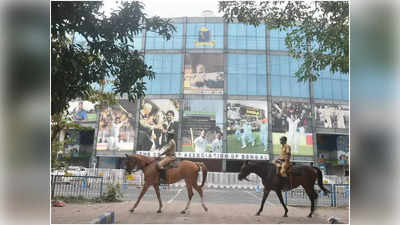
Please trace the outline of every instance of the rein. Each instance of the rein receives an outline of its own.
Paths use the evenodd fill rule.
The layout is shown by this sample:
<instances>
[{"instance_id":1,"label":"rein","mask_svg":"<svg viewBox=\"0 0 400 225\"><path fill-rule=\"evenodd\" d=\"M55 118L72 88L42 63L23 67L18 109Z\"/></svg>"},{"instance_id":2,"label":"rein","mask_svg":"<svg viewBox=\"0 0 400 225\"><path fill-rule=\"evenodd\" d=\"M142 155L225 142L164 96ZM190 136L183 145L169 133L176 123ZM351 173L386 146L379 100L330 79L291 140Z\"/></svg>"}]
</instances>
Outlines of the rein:
<instances>
[{"instance_id":1,"label":"rein","mask_svg":"<svg viewBox=\"0 0 400 225\"><path fill-rule=\"evenodd\" d=\"M252 183L257 183L257 181L255 181L251 180L246 177L247 178L242 178L245 180Z\"/></svg>"},{"instance_id":2,"label":"rein","mask_svg":"<svg viewBox=\"0 0 400 225\"><path fill-rule=\"evenodd\" d=\"M143 169L152 164L152 163L157 160L155 160L151 162L149 162L149 163L144 160L137 158L139 160L143 162L144 164L144 166L142 167L137 166L135 170L131 170L131 173L136 173L138 171Z\"/></svg>"}]
</instances>

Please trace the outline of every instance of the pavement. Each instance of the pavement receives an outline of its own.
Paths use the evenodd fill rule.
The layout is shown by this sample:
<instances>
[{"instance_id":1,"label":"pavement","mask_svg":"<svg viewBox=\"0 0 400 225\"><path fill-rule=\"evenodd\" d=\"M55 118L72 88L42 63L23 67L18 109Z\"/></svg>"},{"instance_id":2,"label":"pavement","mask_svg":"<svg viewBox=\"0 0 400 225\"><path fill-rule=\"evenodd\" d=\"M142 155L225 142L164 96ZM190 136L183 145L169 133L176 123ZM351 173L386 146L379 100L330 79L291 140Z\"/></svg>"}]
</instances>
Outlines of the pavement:
<instances>
[{"instance_id":1,"label":"pavement","mask_svg":"<svg viewBox=\"0 0 400 225\"><path fill-rule=\"evenodd\" d=\"M204 189L204 200L209 209L206 213L201 206L200 199L197 192L195 192L191 203L190 209L187 214L179 214L185 206L188 198L186 188L179 188L161 189L161 193L162 201L164 206L160 214L156 213L158 206L158 202L154 189L150 188L133 214L128 211L135 202L140 192L140 189L132 186L122 190L124 194L123 202L119 203L94 203L68 204L64 207L52 207L52 213L51 217L52 223L64 223L68 224L87 223L98 216L107 211L115 211L116 223L129 224L157 223L178 224L202 224L206 223L213 224L217 224L221 223L228 224L240 224L252 223L277 224L281 223L288 224L322 224L328 223L328 218L332 216L338 217L340 222L345 223L349 223L349 211L348 207L341 207L337 208L329 207L316 207L313 218L306 218L310 210L310 207L298 207L288 206L289 211L287 219L282 217L284 210L279 201L275 193L271 192L265 204L264 209L260 216L254 216L260 206L262 194L254 191L246 190L230 190Z\"/></svg>"}]
</instances>

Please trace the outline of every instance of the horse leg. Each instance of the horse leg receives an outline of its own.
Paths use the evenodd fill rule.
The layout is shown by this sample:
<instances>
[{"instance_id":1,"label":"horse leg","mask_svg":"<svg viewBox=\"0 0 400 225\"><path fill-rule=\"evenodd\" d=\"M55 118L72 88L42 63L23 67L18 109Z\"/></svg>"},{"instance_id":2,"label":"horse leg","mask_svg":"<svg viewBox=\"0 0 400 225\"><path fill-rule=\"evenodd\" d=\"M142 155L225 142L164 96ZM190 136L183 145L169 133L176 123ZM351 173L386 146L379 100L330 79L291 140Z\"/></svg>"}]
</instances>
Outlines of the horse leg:
<instances>
[{"instance_id":1,"label":"horse leg","mask_svg":"<svg viewBox=\"0 0 400 225\"><path fill-rule=\"evenodd\" d=\"M278 196L281 203L285 210L285 215L284 213L283 217L287 217L288 210L283 200L282 194L281 190L277 190L275 191Z\"/></svg>"},{"instance_id":2,"label":"horse leg","mask_svg":"<svg viewBox=\"0 0 400 225\"><path fill-rule=\"evenodd\" d=\"M139 203L141 199L148 189L149 187L149 185L145 183L139 196L136 202L130 211L132 214Z\"/></svg>"},{"instance_id":3,"label":"horse leg","mask_svg":"<svg viewBox=\"0 0 400 225\"><path fill-rule=\"evenodd\" d=\"M263 210L264 205L267 198L269 194L270 190L268 189L264 189L263 200L262 198L261 206L257 213L256 212L256 216L259 216L260 214Z\"/></svg>"},{"instance_id":4,"label":"horse leg","mask_svg":"<svg viewBox=\"0 0 400 225\"><path fill-rule=\"evenodd\" d=\"M162 203L160 195L160 192L158 184L154 184L153 186L156 192L157 197L159 202L159 210L158 208L157 213L161 213Z\"/></svg>"},{"instance_id":5,"label":"horse leg","mask_svg":"<svg viewBox=\"0 0 400 225\"><path fill-rule=\"evenodd\" d=\"M305 187L303 186L311 202L311 210L308 216L310 218L311 218L314 211L314 206L315 202L314 202L315 200L318 196L315 191L313 187L308 187L310 186Z\"/></svg>"},{"instance_id":6,"label":"horse leg","mask_svg":"<svg viewBox=\"0 0 400 225\"><path fill-rule=\"evenodd\" d=\"M185 181L188 193L188 197L189 199L185 208L182 212L181 210L181 214L185 214L187 209L189 208L193 194L192 186L191 183L186 180Z\"/></svg>"},{"instance_id":7,"label":"horse leg","mask_svg":"<svg viewBox=\"0 0 400 225\"><path fill-rule=\"evenodd\" d=\"M205 205L203 199L203 191L201 187L197 185L196 181L194 184L193 182L193 187L199 194L201 199L201 203L203 208L207 213L208 209Z\"/></svg>"}]
</instances>

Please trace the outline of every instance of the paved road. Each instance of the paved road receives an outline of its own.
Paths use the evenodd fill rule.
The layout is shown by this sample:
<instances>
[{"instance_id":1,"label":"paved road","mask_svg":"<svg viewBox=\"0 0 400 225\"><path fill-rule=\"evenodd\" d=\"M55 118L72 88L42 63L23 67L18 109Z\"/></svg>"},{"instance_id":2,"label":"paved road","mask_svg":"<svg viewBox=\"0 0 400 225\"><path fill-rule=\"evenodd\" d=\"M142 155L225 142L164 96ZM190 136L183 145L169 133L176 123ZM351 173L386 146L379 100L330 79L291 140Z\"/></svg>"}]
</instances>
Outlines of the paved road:
<instances>
[{"instance_id":1,"label":"paved road","mask_svg":"<svg viewBox=\"0 0 400 225\"><path fill-rule=\"evenodd\" d=\"M188 198L186 188L161 188L161 195L164 207L161 214L157 214L158 203L154 189L150 188L133 214L127 211L132 207L140 193L141 189L131 186L126 189L122 186L122 191L124 195L124 201L120 203L105 203L97 204L93 203L75 204L68 204L64 207L60 208L52 207L52 223L72 224L77 223L88 223L105 212L110 211L114 211L116 215L116 223L132 223L136 224L153 223L175 223L182 224L221 223L230 224L245 223L257 224L261 223L270 224L284 223L289 224L297 223L298 224L316 224L327 223L327 219L332 216L336 216L344 223L348 223L349 219L348 215L349 211L348 208L317 207L312 219L306 217L310 211L308 199L306 203L307 207L298 207L288 206L289 212L289 218L282 218L284 211L275 193L271 192L265 204L263 213L258 217L254 216L260 205L262 193L252 190L210 189L204 188L204 194L205 202L209 210L205 213L200 204L200 199L197 192L194 193L190 209L187 214L183 215L179 213L185 206ZM293 196L289 202L300 201L304 201L303 195Z\"/></svg>"},{"instance_id":2,"label":"paved road","mask_svg":"<svg viewBox=\"0 0 400 225\"><path fill-rule=\"evenodd\" d=\"M278 201L275 193L271 193L268 200L265 205L263 213L259 217L253 216L259 208L261 199L261 194L254 191L246 190L227 190L205 189L205 202L208 208L208 212L204 212L200 204L200 199L197 193L194 195L190 209L187 214L182 215L180 212L185 206L187 199L187 192L183 189L161 189L161 195L164 206L161 214L157 214L158 204L154 189L149 189L142 201L132 215L128 210L132 207L140 192L138 188L130 187L124 191L124 202L118 203L108 203L96 204L92 203L78 204L68 204L64 207L60 208L52 207L52 223L87 223L107 211L114 211L116 216L116 223L127 224L163 223L175 224L239 224L276 224L280 223L289 224L316 224L327 223L328 218L332 216L336 216L344 223L348 223L349 219L348 214L350 209L346 208L317 207L315 212L313 218L307 218L309 211L309 207L298 207L288 206L289 211L287 219L282 217L284 210Z\"/></svg>"},{"instance_id":3,"label":"paved road","mask_svg":"<svg viewBox=\"0 0 400 225\"><path fill-rule=\"evenodd\" d=\"M204 198L205 202L221 204L261 204L262 193L254 190L212 189L204 189ZM162 202L170 201L172 198L176 201L187 201L188 197L186 188L164 188L160 189ZM293 193L293 195L288 194L288 201L290 205L300 205L309 206L310 202L307 196L300 193ZM123 191L125 201L136 201L140 193L141 189L134 186L131 186L126 189L122 188L122 193ZM279 199L275 192L271 191L267 199L266 204L273 204L281 206ZM317 206L330 206L330 201L329 196L324 196L320 195ZM144 196L142 200L153 200L156 196L154 189L151 187ZM194 190L193 202L200 202L200 198L197 192Z\"/></svg>"}]
</instances>

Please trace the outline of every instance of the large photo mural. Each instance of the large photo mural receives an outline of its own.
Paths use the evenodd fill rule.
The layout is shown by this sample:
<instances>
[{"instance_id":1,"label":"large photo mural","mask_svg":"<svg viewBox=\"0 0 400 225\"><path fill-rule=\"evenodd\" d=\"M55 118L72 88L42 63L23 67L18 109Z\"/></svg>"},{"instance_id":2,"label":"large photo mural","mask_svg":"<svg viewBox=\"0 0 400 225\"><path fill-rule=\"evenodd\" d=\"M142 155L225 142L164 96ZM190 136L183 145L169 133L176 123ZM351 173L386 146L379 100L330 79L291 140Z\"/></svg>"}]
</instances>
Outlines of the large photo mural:
<instances>
[{"instance_id":1,"label":"large photo mural","mask_svg":"<svg viewBox=\"0 0 400 225\"><path fill-rule=\"evenodd\" d=\"M121 100L119 104L110 106L103 107L100 113L99 121L98 126L98 132L96 150L99 151L114 151L118 152L122 151L127 152L127 151L132 152L134 147L135 135L135 126L136 104L132 102Z\"/></svg>"},{"instance_id":2,"label":"large photo mural","mask_svg":"<svg viewBox=\"0 0 400 225\"><path fill-rule=\"evenodd\" d=\"M199 100L187 99L184 103L183 129L182 134L182 152L208 153L223 153L223 140L222 142L223 134L223 104L222 100Z\"/></svg>"},{"instance_id":3,"label":"large photo mural","mask_svg":"<svg viewBox=\"0 0 400 225\"><path fill-rule=\"evenodd\" d=\"M68 112L72 117L72 121L77 122L95 122L97 119L97 117L95 109L95 104L89 101L85 101L81 100L83 101L70 101L69 104Z\"/></svg>"},{"instance_id":4,"label":"large photo mural","mask_svg":"<svg viewBox=\"0 0 400 225\"><path fill-rule=\"evenodd\" d=\"M329 104L317 103L319 104L315 104L315 113L316 127L327 128L337 128L342 129L349 128L349 106L345 105L337 105Z\"/></svg>"},{"instance_id":5,"label":"large photo mural","mask_svg":"<svg viewBox=\"0 0 400 225\"><path fill-rule=\"evenodd\" d=\"M309 103L301 102L294 102L286 100L276 101L278 100L273 100L271 108L271 116L272 132L273 154L280 154L281 145L279 140L281 136L287 136L288 144L291 145L292 155L313 155L313 145L312 128L311 130L312 122L312 114L311 107Z\"/></svg>"},{"instance_id":6,"label":"large photo mural","mask_svg":"<svg viewBox=\"0 0 400 225\"><path fill-rule=\"evenodd\" d=\"M224 73L223 54L214 54L194 53L190 53L185 55L184 68L184 94L222 94L224 87Z\"/></svg>"},{"instance_id":7,"label":"large photo mural","mask_svg":"<svg viewBox=\"0 0 400 225\"><path fill-rule=\"evenodd\" d=\"M167 144L167 132L175 133L175 141L177 144L177 140L179 117L179 101L175 99L145 99L140 101L139 124L138 136L137 151L160 151L163 146Z\"/></svg>"},{"instance_id":8,"label":"large photo mural","mask_svg":"<svg viewBox=\"0 0 400 225\"><path fill-rule=\"evenodd\" d=\"M267 109L268 111L267 101L257 101L235 100L228 100L227 105L227 144L229 153L259 153L268 154L268 125L269 125Z\"/></svg>"}]
</instances>

